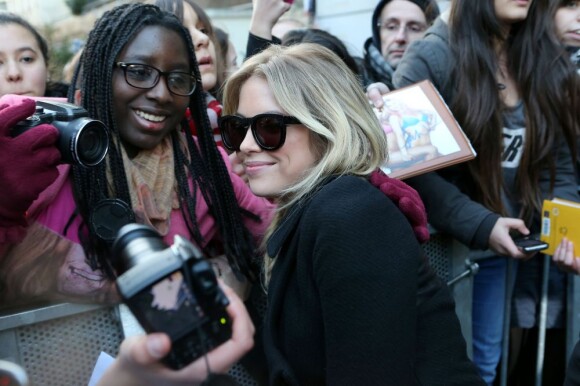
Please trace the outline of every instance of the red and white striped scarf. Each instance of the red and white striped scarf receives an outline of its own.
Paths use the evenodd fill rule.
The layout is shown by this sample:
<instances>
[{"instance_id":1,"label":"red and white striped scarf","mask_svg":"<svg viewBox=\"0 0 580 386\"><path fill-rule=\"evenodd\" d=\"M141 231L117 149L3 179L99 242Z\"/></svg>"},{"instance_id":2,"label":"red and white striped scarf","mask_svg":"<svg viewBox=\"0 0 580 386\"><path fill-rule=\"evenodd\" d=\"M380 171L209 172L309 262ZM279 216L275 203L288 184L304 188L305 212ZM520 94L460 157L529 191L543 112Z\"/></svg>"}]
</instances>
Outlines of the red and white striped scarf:
<instances>
[{"instance_id":1,"label":"red and white striped scarf","mask_svg":"<svg viewBox=\"0 0 580 386\"><path fill-rule=\"evenodd\" d=\"M207 112L212 129L215 141L218 146L222 146L222 141L221 136L218 125L218 120L222 113L223 105L222 107L221 103L210 94L206 93ZM186 118L189 124L192 135L197 136L197 131L196 124L191 115L189 108L186 111Z\"/></svg>"}]
</instances>

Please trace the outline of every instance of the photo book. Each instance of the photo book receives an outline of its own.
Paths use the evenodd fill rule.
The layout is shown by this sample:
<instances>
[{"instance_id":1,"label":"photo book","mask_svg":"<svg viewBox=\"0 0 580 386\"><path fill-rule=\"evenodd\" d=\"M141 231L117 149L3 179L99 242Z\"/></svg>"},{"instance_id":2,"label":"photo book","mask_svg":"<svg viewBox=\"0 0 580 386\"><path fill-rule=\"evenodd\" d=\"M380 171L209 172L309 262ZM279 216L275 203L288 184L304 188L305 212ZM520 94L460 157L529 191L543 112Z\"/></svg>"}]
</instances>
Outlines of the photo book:
<instances>
[{"instance_id":1,"label":"photo book","mask_svg":"<svg viewBox=\"0 0 580 386\"><path fill-rule=\"evenodd\" d=\"M541 240L548 243L549 247L543 253L550 255L554 254L556 248L560 243L564 237L573 242L577 256L580 250L580 203L562 199L554 198L553 200L543 200L542 214Z\"/></svg>"},{"instance_id":2,"label":"photo book","mask_svg":"<svg viewBox=\"0 0 580 386\"><path fill-rule=\"evenodd\" d=\"M440 95L430 81L426 80L388 93L383 96L384 105L381 111L375 108L375 112L387 136L388 148L388 161L380 168L392 178L404 179L432 171L475 158L476 154L470 142Z\"/></svg>"}]
</instances>

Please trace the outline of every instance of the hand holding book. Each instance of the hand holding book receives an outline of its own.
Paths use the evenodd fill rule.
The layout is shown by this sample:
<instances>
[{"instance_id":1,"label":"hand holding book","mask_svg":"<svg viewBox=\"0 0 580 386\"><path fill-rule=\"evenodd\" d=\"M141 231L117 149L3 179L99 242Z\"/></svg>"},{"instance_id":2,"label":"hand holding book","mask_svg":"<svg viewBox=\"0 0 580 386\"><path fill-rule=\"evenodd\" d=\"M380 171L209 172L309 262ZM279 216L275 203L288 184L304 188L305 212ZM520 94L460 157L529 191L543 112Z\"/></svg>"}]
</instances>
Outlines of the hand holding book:
<instances>
[{"instance_id":1,"label":"hand holding book","mask_svg":"<svg viewBox=\"0 0 580 386\"><path fill-rule=\"evenodd\" d=\"M554 198L555 199L543 201L542 214L542 228L541 239L551 245L544 253L553 256L553 261L564 271L580 274L580 256L577 254L580 247L580 203L562 199Z\"/></svg>"},{"instance_id":2,"label":"hand holding book","mask_svg":"<svg viewBox=\"0 0 580 386\"><path fill-rule=\"evenodd\" d=\"M426 80L391 92L382 84L378 83L370 85L367 89L367 95L374 107L376 115L387 137L388 149L388 159L381 169L392 178L404 179L472 159L476 155L468 139L457 122L446 104L435 88L429 81Z\"/></svg>"},{"instance_id":3,"label":"hand holding book","mask_svg":"<svg viewBox=\"0 0 580 386\"><path fill-rule=\"evenodd\" d=\"M580 275L580 256L575 255L574 243L569 240L564 238L561 243L557 246L553 255L552 259L557 266L562 270L566 272L573 273Z\"/></svg>"}]
</instances>

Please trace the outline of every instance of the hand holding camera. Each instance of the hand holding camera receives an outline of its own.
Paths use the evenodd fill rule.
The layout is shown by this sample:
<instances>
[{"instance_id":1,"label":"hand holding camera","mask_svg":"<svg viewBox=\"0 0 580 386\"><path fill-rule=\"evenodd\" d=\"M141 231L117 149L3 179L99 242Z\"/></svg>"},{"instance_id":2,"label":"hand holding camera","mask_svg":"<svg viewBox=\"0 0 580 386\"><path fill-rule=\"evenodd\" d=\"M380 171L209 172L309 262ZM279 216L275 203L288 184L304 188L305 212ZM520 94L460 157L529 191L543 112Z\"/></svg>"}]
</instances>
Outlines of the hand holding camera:
<instances>
[{"instance_id":1,"label":"hand holding camera","mask_svg":"<svg viewBox=\"0 0 580 386\"><path fill-rule=\"evenodd\" d=\"M33 128L46 124L52 124L58 131L58 139L56 144L61 156L61 162L81 165L87 167L98 165L106 156L109 144L109 138L106 127L102 122L88 118L88 112L83 108L69 103L52 100L37 100L34 113L17 123L11 131L13 137L19 136Z\"/></svg>"},{"instance_id":2,"label":"hand holding camera","mask_svg":"<svg viewBox=\"0 0 580 386\"><path fill-rule=\"evenodd\" d=\"M117 286L122 298L146 332L163 332L169 335L172 343L172 349L164 359L165 364L174 369L182 368L232 337L231 320L226 310L229 301L220 288L211 266L203 257L199 249L183 238L176 236L174 244L169 248L155 229L145 225L129 224L121 228L113 245L113 255L117 260L116 268L120 274L117 279Z\"/></svg>"},{"instance_id":3,"label":"hand holding camera","mask_svg":"<svg viewBox=\"0 0 580 386\"><path fill-rule=\"evenodd\" d=\"M32 115L35 110L35 102L30 99L24 99L18 104L8 105L4 104L0 106L0 179L3 183L3 187L0 191L0 227L19 227L23 230L26 225L25 212L42 191L48 187L58 176L58 171L56 167L61 158L58 150L55 146L59 136L56 128L48 124L41 124L17 137L11 137L11 131L17 123Z\"/></svg>"},{"instance_id":4,"label":"hand holding camera","mask_svg":"<svg viewBox=\"0 0 580 386\"><path fill-rule=\"evenodd\" d=\"M230 303L227 307L227 311L232 321L232 338L212 350L207 355L207 364L204 358L200 358L178 371L171 371L159 361L170 352L171 346L170 338L166 334L154 333L130 337L124 340L120 348L119 354L113 365L108 368L99 381L98 385L114 386L179 385L188 384L212 384L229 385L234 383L221 383L217 380L222 380L223 375L218 375L226 372L252 348L254 343L253 338L255 330L249 315L241 299L229 287L221 286ZM212 373L210 377L215 383L205 380L208 376L208 363Z\"/></svg>"}]
</instances>

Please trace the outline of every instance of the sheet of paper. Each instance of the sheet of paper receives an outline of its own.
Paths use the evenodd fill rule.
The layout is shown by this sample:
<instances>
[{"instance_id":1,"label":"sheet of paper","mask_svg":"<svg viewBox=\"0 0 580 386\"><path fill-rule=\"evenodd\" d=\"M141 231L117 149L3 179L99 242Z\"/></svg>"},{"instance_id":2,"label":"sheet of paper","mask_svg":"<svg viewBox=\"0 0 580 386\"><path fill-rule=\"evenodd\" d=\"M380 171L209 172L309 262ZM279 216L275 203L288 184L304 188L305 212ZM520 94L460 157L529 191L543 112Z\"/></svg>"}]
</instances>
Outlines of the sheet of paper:
<instances>
[{"instance_id":1,"label":"sheet of paper","mask_svg":"<svg viewBox=\"0 0 580 386\"><path fill-rule=\"evenodd\" d=\"M94 369L93 370L91 377L89 381L88 386L95 386L98 382L105 371L113 362L115 358L104 352L101 352L98 358Z\"/></svg>"}]
</instances>

